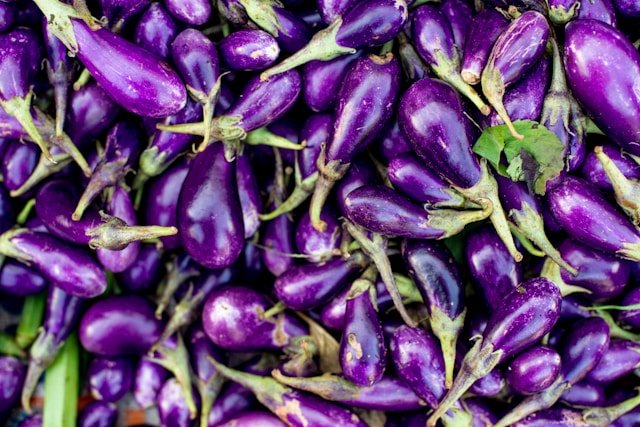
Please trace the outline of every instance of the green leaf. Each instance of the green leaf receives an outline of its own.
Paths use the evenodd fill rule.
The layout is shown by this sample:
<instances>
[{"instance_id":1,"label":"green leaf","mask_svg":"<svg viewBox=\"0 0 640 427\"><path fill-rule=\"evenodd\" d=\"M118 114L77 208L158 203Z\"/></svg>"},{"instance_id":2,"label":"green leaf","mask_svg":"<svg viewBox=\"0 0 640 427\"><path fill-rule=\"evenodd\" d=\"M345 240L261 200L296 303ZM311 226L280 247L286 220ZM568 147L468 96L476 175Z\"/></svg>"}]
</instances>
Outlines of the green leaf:
<instances>
[{"instance_id":1,"label":"green leaf","mask_svg":"<svg viewBox=\"0 0 640 427\"><path fill-rule=\"evenodd\" d=\"M560 175L564 167L564 147L555 134L536 122L527 120L515 121L514 126L519 133L523 135L525 139L519 140L513 137L505 125L496 126L485 129L473 148L474 152L488 160L499 174L515 181L526 181L528 185L536 194L544 195L546 188L546 183Z\"/></svg>"},{"instance_id":2,"label":"green leaf","mask_svg":"<svg viewBox=\"0 0 640 427\"><path fill-rule=\"evenodd\" d=\"M74 332L69 336L52 364L47 369L45 375L45 399L43 413L43 427L75 427L76 423L79 386L79 348L77 336Z\"/></svg>"}]
</instances>

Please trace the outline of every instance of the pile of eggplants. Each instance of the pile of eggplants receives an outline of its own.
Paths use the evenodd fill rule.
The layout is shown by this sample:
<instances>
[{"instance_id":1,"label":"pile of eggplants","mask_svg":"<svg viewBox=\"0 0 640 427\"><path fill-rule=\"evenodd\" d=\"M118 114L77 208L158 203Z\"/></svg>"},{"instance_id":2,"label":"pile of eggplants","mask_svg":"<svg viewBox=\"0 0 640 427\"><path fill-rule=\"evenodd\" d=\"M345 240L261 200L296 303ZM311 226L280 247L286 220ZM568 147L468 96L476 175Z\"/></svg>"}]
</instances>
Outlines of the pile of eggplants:
<instances>
[{"instance_id":1,"label":"pile of eggplants","mask_svg":"<svg viewBox=\"0 0 640 427\"><path fill-rule=\"evenodd\" d=\"M0 421L20 427L78 427L153 426L173 427L260 426L626 427L640 425L640 2L631 0L73 0L0 0Z\"/></svg>"}]
</instances>

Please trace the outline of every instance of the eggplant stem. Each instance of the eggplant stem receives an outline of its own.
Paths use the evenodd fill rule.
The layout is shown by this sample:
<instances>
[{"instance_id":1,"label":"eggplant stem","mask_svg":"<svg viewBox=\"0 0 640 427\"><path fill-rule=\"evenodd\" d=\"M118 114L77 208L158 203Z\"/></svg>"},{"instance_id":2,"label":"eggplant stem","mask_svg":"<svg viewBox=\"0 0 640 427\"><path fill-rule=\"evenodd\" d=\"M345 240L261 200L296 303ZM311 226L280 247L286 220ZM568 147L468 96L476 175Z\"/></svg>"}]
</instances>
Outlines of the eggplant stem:
<instances>
[{"instance_id":1,"label":"eggplant stem","mask_svg":"<svg viewBox=\"0 0 640 427\"><path fill-rule=\"evenodd\" d=\"M247 133L244 142L249 145L264 145L273 147L298 151L304 149L306 145L304 142L300 144L294 143L287 139L271 132L265 127L256 129Z\"/></svg>"},{"instance_id":2,"label":"eggplant stem","mask_svg":"<svg viewBox=\"0 0 640 427\"><path fill-rule=\"evenodd\" d=\"M136 189L143 185L151 177L156 176L164 172L170 163L167 163L167 152L160 152L158 147L154 146L148 148L143 151L140 157L139 164L140 168L134 181L133 188Z\"/></svg>"},{"instance_id":3,"label":"eggplant stem","mask_svg":"<svg viewBox=\"0 0 640 427\"><path fill-rule=\"evenodd\" d=\"M42 374L55 358L65 341L56 344L53 336L42 329L30 350L30 359L25 379L22 390L21 401L24 410L28 413L32 413L30 402L33 393Z\"/></svg>"},{"instance_id":4,"label":"eggplant stem","mask_svg":"<svg viewBox=\"0 0 640 427\"><path fill-rule=\"evenodd\" d=\"M442 351L445 368L445 388L450 389L452 385L456 355L456 342L464 325L464 321L466 314L466 308L454 318L452 318L437 306L434 305L430 307L430 322L431 328L435 336L439 339Z\"/></svg>"},{"instance_id":5,"label":"eggplant stem","mask_svg":"<svg viewBox=\"0 0 640 427\"><path fill-rule=\"evenodd\" d=\"M516 240L520 243L527 252L532 255L538 257L545 257L546 255L543 251L535 247L535 246L517 226L511 222L509 222L509 227L511 232L514 236Z\"/></svg>"},{"instance_id":6,"label":"eggplant stem","mask_svg":"<svg viewBox=\"0 0 640 427\"><path fill-rule=\"evenodd\" d=\"M613 406L598 408L591 408L583 411L583 419L587 424L591 426L604 427L612 425L614 421L635 408L640 405L640 395L638 395Z\"/></svg>"},{"instance_id":7,"label":"eggplant stem","mask_svg":"<svg viewBox=\"0 0 640 427\"><path fill-rule=\"evenodd\" d=\"M445 233L438 239L442 239L454 236L460 233L467 224L483 220L490 216L493 211L493 206L489 203L484 203L483 209L477 210L436 209L427 211L428 218L426 222L429 227L441 229Z\"/></svg>"},{"instance_id":8,"label":"eggplant stem","mask_svg":"<svg viewBox=\"0 0 640 427\"><path fill-rule=\"evenodd\" d=\"M74 91L78 91L82 88L90 81L91 77L91 75L88 69L84 68L77 79L73 84L72 86L74 90Z\"/></svg>"},{"instance_id":9,"label":"eggplant stem","mask_svg":"<svg viewBox=\"0 0 640 427\"><path fill-rule=\"evenodd\" d=\"M595 154L613 187L616 201L619 205L632 220L636 227L640 222L640 202L638 201L640 197L640 185L637 181L628 179L620 170L616 164L611 159L603 150L601 146L594 147Z\"/></svg>"},{"instance_id":10,"label":"eggplant stem","mask_svg":"<svg viewBox=\"0 0 640 427\"><path fill-rule=\"evenodd\" d=\"M82 20L82 16L70 5L57 0L34 0L34 2L46 18L50 29L53 34L60 39L63 44L74 54L78 51L78 46L70 18L74 18Z\"/></svg>"},{"instance_id":11,"label":"eggplant stem","mask_svg":"<svg viewBox=\"0 0 640 427\"><path fill-rule=\"evenodd\" d=\"M42 153L36 166L31 174L21 186L14 190L10 191L10 195L13 197L19 197L25 194L32 189L39 183L48 177L62 170L72 161L71 157L66 153L61 153L53 156L57 163L51 163Z\"/></svg>"},{"instance_id":12,"label":"eggplant stem","mask_svg":"<svg viewBox=\"0 0 640 427\"><path fill-rule=\"evenodd\" d=\"M310 220L314 228L320 232L324 232L327 226L325 222L320 219L321 212L332 188L336 182L344 176L350 166L350 163L342 163L338 160L326 162L326 155L325 153L326 145L322 144L320 153L317 162L317 166L319 174L311 200L309 210Z\"/></svg>"},{"instance_id":13,"label":"eggplant stem","mask_svg":"<svg viewBox=\"0 0 640 427\"><path fill-rule=\"evenodd\" d=\"M269 221L276 218L281 215L291 212L303 203L312 193L318 178L318 174L316 171L315 173L306 178L297 185L286 200L281 203L278 207L269 213L259 214L260 221Z\"/></svg>"},{"instance_id":14,"label":"eggplant stem","mask_svg":"<svg viewBox=\"0 0 640 427\"><path fill-rule=\"evenodd\" d=\"M128 225L121 219L100 212L103 223L91 229L86 231L86 235L91 238L88 245L93 249L102 248L112 250L121 250L127 247L131 243L138 241L146 240L175 235L179 232L176 227L170 226L144 226Z\"/></svg>"},{"instance_id":15,"label":"eggplant stem","mask_svg":"<svg viewBox=\"0 0 640 427\"><path fill-rule=\"evenodd\" d=\"M503 104L503 98L505 91L505 86L499 71L496 70L487 66L483 72L481 78L482 90L489 103L493 106L497 113L507 126L513 137L519 140L523 140L524 136L517 132Z\"/></svg>"},{"instance_id":16,"label":"eggplant stem","mask_svg":"<svg viewBox=\"0 0 640 427\"><path fill-rule=\"evenodd\" d=\"M8 100L0 100L0 105L6 112L8 114L16 118L30 138L41 150L44 155L50 162L55 163L55 160L50 153L49 146L45 141L39 130L36 126L31 111L31 101L33 94L32 90L23 98L19 97L15 97Z\"/></svg>"},{"instance_id":17,"label":"eggplant stem","mask_svg":"<svg viewBox=\"0 0 640 427\"><path fill-rule=\"evenodd\" d=\"M124 168L126 161L124 158L116 161L98 164L95 169L90 180L80 198L72 215L72 220L79 221L86 210L100 193L106 188L116 184L126 172Z\"/></svg>"}]
</instances>

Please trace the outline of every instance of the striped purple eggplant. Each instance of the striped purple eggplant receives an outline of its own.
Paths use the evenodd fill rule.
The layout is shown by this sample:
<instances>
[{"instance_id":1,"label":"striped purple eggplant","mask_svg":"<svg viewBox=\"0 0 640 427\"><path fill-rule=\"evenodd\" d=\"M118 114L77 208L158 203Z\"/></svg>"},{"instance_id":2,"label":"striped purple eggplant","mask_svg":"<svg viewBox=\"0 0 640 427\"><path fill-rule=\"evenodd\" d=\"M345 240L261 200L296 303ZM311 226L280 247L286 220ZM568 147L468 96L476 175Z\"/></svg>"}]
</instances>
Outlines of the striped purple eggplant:
<instances>
[{"instance_id":1,"label":"striped purple eggplant","mask_svg":"<svg viewBox=\"0 0 640 427\"><path fill-rule=\"evenodd\" d=\"M198 26L206 23L210 18L212 11L212 6L209 1L203 0L194 0L190 1L178 0L165 0L165 4L169 12L178 20L192 26Z\"/></svg>"},{"instance_id":2,"label":"striped purple eggplant","mask_svg":"<svg viewBox=\"0 0 640 427\"><path fill-rule=\"evenodd\" d=\"M480 83L481 74L486 64L491 51L492 46L500 35L508 25L507 19L500 13L494 9L487 8L480 11L473 19L466 37L461 66L461 77L467 84L474 85Z\"/></svg>"}]
</instances>

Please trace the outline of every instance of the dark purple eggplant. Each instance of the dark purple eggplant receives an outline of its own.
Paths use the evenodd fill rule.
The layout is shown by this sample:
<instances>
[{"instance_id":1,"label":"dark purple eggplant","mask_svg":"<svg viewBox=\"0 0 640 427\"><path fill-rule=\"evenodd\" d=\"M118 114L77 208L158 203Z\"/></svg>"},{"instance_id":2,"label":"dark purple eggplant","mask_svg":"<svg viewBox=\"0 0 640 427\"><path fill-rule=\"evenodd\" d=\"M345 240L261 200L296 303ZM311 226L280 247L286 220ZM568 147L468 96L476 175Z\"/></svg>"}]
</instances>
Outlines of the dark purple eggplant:
<instances>
[{"instance_id":1,"label":"dark purple eggplant","mask_svg":"<svg viewBox=\"0 0 640 427\"><path fill-rule=\"evenodd\" d=\"M251 238L257 231L260 226L260 215L262 211L262 204L260 192L256 179L255 173L247 156L241 156L236 159L236 180L238 187L238 194L242 211L244 227L244 235L245 239Z\"/></svg>"},{"instance_id":2,"label":"dark purple eggplant","mask_svg":"<svg viewBox=\"0 0 640 427\"><path fill-rule=\"evenodd\" d=\"M285 427L285 424L280 419L269 413L262 411L248 411L246 412L242 412L238 414L231 419L223 423L219 424L219 427L249 427L257 425L265 427Z\"/></svg>"},{"instance_id":3,"label":"dark purple eggplant","mask_svg":"<svg viewBox=\"0 0 640 427\"><path fill-rule=\"evenodd\" d=\"M98 357L91 360L88 369L88 382L91 395L97 400L101 400L107 402L115 402L121 399L131 388L133 380L133 363L130 359L123 357Z\"/></svg>"},{"instance_id":4,"label":"dark purple eggplant","mask_svg":"<svg viewBox=\"0 0 640 427\"><path fill-rule=\"evenodd\" d=\"M354 190L365 185L377 184L381 182L380 177L369 157L363 156L358 156L343 178L337 183L335 191L337 202L343 215L347 216L346 200L347 196Z\"/></svg>"},{"instance_id":5,"label":"dark purple eggplant","mask_svg":"<svg viewBox=\"0 0 640 427\"><path fill-rule=\"evenodd\" d=\"M178 26L166 9L160 2L153 2L141 17L136 26L135 31L134 40L136 44L149 51L166 61L169 59L171 51L171 44L178 33Z\"/></svg>"},{"instance_id":6,"label":"dark purple eggplant","mask_svg":"<svg viewBox=\"0 0 640 427\"><path fill-rule=\"evenodd\" d=\"M7 3L3 3L0 7L0 32L4 32L10 29L13 25L16 18L16 13L13 6Z\"/></svg>"},{"instance_id":7,"label":"dark purple eggplant","mask_svg":"<svg viewBox=\"0 0 640 427\"><path fill-rule=\"evenodd\" d=\"M552 212L557 222L574 238L580 242L600 251L636 261L640 260L640 234L629 220L622 213L617 210L593 187L583 180L573 177L567 177L558 185L546 194Z\"/></svg>"},{"instance_id":8,"label":"dark purple eggplant","mask_svg":"<svg viewBox=\"0 0 640 427\"><path fill-rule=\"evenodd\" d=\"M630 326L636 329L640 329L640 309L632 309L626 310L620 312L618 316L618 320L625 324ZM626 293L622 298L621 305L625 306L636 305L640 304L640 288L635 288Z\"/></svg>"},{"instance_id":9,"label":"dark purple eggplant","mask_svg":"<svg viewBox=\"0 0 640 427\"><path fill-rule=\"evenodd\" d=\"M11 356L2 356L0 359L0 412L4 412L9 409L10 409L18 402L25 377L25 369L23 363L16 358Z\"/></svg>"},{"instance_id":10,"label":"dark purple eggplant","mask_svg":"<svg viewBox=\"0 0 640 427\"><path fill-rule=\"evenodd\" d=\"M425 302L430 316L429 321L433 333L440 341L445 368L445 387L450 388L453 378L456 353L456 343L463 326L466 313L464 294L464 284L461 279L460 273L451 254L444 245L436 242L416 241L404 240L402 244L402 253L409 275L413 279Z\"/></svg>"},{"instance_id":11,"label":"dark purple eggplant","mask_svg":"<svg viewBox=\"0 0 640 427\"><path fill-rule=\"evenodd\" d=\"M321 232L325 226L320 218L320 213L331 190L336 182L344 176L354 158L370 144L377 132L383 129L392 112L391 106L396 102L400 81L400 69L398 62L391 53L384 56L370 55L358 59L347 74L339 92L334 122L333 136L318 159L319 175L309 209L312 225Z\"/></svg>"},{"instance_id":12,"label":"dark purple eggplant","mask_svg":"<svg viewBox=\"0 0 640 427\"><path fill-rule=\"evenodd\" d=\"M116 102L98 84L92 83L72 93L69 100L67 121L65 123L65 128L71 138L78 146L82 146L108 129L110 125L120 111Z\"/></svg>"},{"instance_id":13,"label":"dark purple eggplant","mask_svg":"<svg viewBox=\"0 0 640 427\"><path fill-rule=\"evenodd\" d=\"M264 31L256 29L243 29L232 33L221 40L218 47L225 62L230 69L240 71L256 71L265 69L274 63L277 59L280 53L280 49L275 39L268 33Z\"/></svg>"},{"instance_id":14,"label":"dark purple eggplant","mask_svg":"<svg viewBox=\"0 0 640 427\"><path fill-rule=\"evenodd\" d=\"M140 360L135 372L133 395L137 404L144 409L154 406L156 401L158 392L168 377L168 371L164 368L151 360L144 355Z\"/></svg>"},{"instance_id":15,"label":"dark purple eggplant","mask_svg":"<svg viewBox=\"0 0 640 427\"><path fill-rule=\"evenodd\" d=\"M587 114L606 135L631 154L640 154L637 142L640 135L640 95L634 89L637 78L640 74L640 54L623 34L609 25L592 20L577 20L567 25L564 55L565 68L568 81L574 95ZM608 90L595 93L589 89L598 85L605 85ZM593 47L597 43L597 54L593 54Z\"/></svg>"},{"instance_id":16,"label":"dark purple eggplant","mask_svg":"<svg viewBox=\"0 0 640 427\"><path fill-rule=\"evenodd\" d=\"M409 154L413 151L408 141L401 130L397 118L391 121L383 132L382 136L378 138L374 146L375 154L388 165L394 158Z\"/></svg>"},{"instance_id":17,"label":"dark purple eggplant","mask_svg":"<svg viewBox=\"0 0 640 427\"><path fill-rule=\"evenodd\" d=\"M461 52L465 51L467 34L471 26L472 19L474 12L469 4L464 0L446 0L442 2L441 11L446 17L451 27L455 43L460 51Z\"/></svg>"},{"instance_id":18,"label":"dark purple eggplant","mask_svg":"<svg viewBox=\"0 0 640 427\"><path fill-rule=\"evenodd\" d=\"M218 375L214 366L209 362L208 358L222 359L221 353L211 342L203 330L202 325L197 324L190 330L189 341L189 345L191 360L191 365L195 375L194 382L201 400L200 423L201 426L206 426L212 406L217 397L220 392L223 382L222 376Z\"/></svg>"},{"instance_id":19,"label":"dark purple eggplant","mask_svg":"<svg viewBox=\"0 0 640 427\"><path fill-rule=\"evenodd\" d=\"M198 262L208 268L217 269L231 265L239 257L244 241L244 227L241 208L236 181L236 162L228 162L224 156L224 147L220 144L213 144L193 160L183 184L178 203L178 226L185 250Z\"/></svg>"},{"instance_id":20,"label":"dark purple eggplant","mask_svg":"<svg viewBox=\"0 0 640 427\"><path fill-rule=\"evenodd\" d=\"M565 391L560 398L560 401L574 407L600 407L604 406L606 399L604 387L598 384L593 384L585 381L572 385L572 387Z\"/></svg>"},{"instance_id":21,"label":"dark purple eggplant","mask_svg":"<svg viewBox=\"0 0 640 427\"><path fill-rule=\"evenodd\" d=\"M30 401L41 375L54 360L69 335L77 325L83 306L83 300L67 293L57 287L50 287L48 292L46 308L45 320L36 340L31 347L29 364L22 391L21 400L22 406L27 412L31 412Z\"/></svg>"},{"instance_id":22,"label":"dark purple eggplant","mask_svg":"<svg viewBox=\"0 0 640 427\"><path fill-rule=\"evenodd\" d=\"M268 318L262 317L270 306L267 298L254 290L240 286L234 286L214 291L210 294L203 308L202 321L205 331L214 344L221 348L234 351L271 350L281 349L288 344L290 339L295 336L308 334L305 327L297 319L288 313L280 313Z\"/></svg>"},{"instance_id":23,"label":"dark purple eggplant","mask_svg":"<svg viewBox=\"0 0 640 427\"><path fill-rule=\"evenodd\" d=\"M305 102L310 109L317 112L326 111L335 105L337 99L340 86L353 63L357 59L362 56L363 51L358 51L353 54L342 56L329 61L312 61L304 65L302 69L302 74L303 84L302 89Z\"/></svg>"},{"instance_id":24,"label":"dark purple eggplant","mask_svg":"<svg viewBox=\"0 0 640 427\"><path fill-rule=\"evenodd\" d=\"M275 379L247 373L231 369L211 359L211 361L223 376L252 390L258 400L283 421L289 425L299 427L310 425L321 427L329 427L334 425L365 427L366 425L356 414L340 406L309 394L302 393L279 383Z\"/></svg>"},{"instance_id":25,"label":"dark purple eggplant","mask_svg":"<svg viewBox=\"0 0 640 427\"><path fill-rule=\"evenodd\" d=\"M296 227L296 245L301 254L307 255L307 260L314 263L322 263L327 261L332 258L335 254L341 239L341 233L342 229L341 225L338 221L337 215L332 211L325 209L322 213L320 218L327 226L326 231L320 232L312 226L308 213L303 213Z\"/></svg>"},{"instance_id":26,"label":"dark purple eggplant","mask_svg":"<svg viewBox=\"0 0 640 427\"><path fill-rule=\"evenodd\" d=\"M352 0L319 0L315 3L317 3L318 10L322 19L326 24L330 24L336 19L341 16L346 12L353 7L356 2Z\"/></svg>"},{"instance_id":27,"label":"dark purple eggplant","mask_svg":"<svg viewBox=\"0 0 640 427\"><path fill-rule=\"evenodd\" d=\"M295 225L288 215L280 215L266 224L261 237L261 242L264 248L261 254L261 258L265 266L274 276L278 277L295 266L296 259L291 255L295 253ZM278 211L278 208L273 209Z\"/></svg>"},{"instance_id":28,"label":"dark purple eggplant","mask_svg":"<svg viewBox=\"0 0 640 427\"><path fill-rule=\"evenodd\" d=\"M493 45L502 32L508 27L508 20L500 13L494 9L487 8L480 11L473 19L467 34L463 51L464 52L461 67L461 76L464 81L469 84L474 85L480 82L482 72L485 67Z\"/></svg>"},{"instance_id":29,"label":"dark purple eggplant","mask_svg":"<svg viewBox=\"0 0 640 427\"><path fill-rule=\"evenodd\" d=\"M132 18L144 10L150 2L150 0L100 0L99 2L101 7L102 13L107 19L109 26L117 32Z\"/></svg>"},{"instance_id":30,"label":"dark purple eggplant","mask_svg":"<svg viewBox=\"0 0 640 427\"><path fill-rule=\"evenodd\" d=\"M90 403L83 408L80 414L78 422L78 427L115 427L118 414L116 405L112 402L100 401L96 401Z\"/></svg>"},{"instance_id":31,"label":"dark purple eggplant","mask_svg":"<svg viewBox=\"0 0 640 427\"><path fill-rule=\"evenodd\" d=\"M469 234L465 250L466 257L470 272L474 280L475 289L482 294L488 306L493 310L498 309L503 298L520 284L523 274L521 265L515 261L493 229L488 226Z\"/></svg>"},{"instance_id":32,"label":"dark purple eggplant","mask_svg":"<svg viewBox=\"0 0 640 427\"><path fill-rule=\"evenodd\" d=\"M209 1L203 0L188 1L176 0L165 0L166 7L172 15L181 21L192 26L198 26L206 23L209 19L211 15L212 7Z\"/></svg>"},{"instance_id":33,"label":"dark purple eggplant","mask_svg":"<svg viewBox=\"0 0 640 427\"><path fill-rule=\"evenodd\" d=\"M133 264L117 276L119 283L130 292L134 293L147 291L158 283L162 274L162 266L161 252L153 245L142 245L139 253Z\"/></svg>"},{"instance_id":34,"label":"dark purple eggplant","mask_svg":"<svg viewBox=\"0 0 640 427\"><path fill-rule=\"evenodd\" d=\"M431 71L430 67L424 63L422 59L414 47L410 42L407 36L404 32L400 32L397 37L398 45L398 54L404 74L411 82L416 81L429 76Z\"/></svg>"},{"instance_id":35,"label":"dark purple eggplant","mask_svg":"<svg viewBox=\"0 0 640 427\"><path fill-rule=\"evenodd\" d=\"M403 131L419 157L448 181L464 196L471 201L480 205L490 214L490 219L512 256L519 262L523 255L517 250L498 196L497 184L483 160L481 165L471 151L472 130L470 122L464 114L461 101L451 86L438 80L426 78L414 83L403 96L400 103L398 120Z\"/></svg>"},{"instance_id":36,"label":"dark purple eggplant","mask_svg":"<svg viewBox=\"0 0 640 427\"><path fill-rule=\"evenodd\" d=\"M560 372L561 364L561 360L560 356L554 349L544 346L535 346L521 353L509 363L506 369L506 378L509 385L512 389L521 394L534 394L542 391L553 384Z\"/></svg>"},{"instance_id":37,"label":"dark purple eggplant","mask_svg":"<svg viewBox=\"0 0 640 427\"><path fill-rule=\"evenodd\" d=\"M46 289L48 283L46 279L32 269L25 265L11 260L5 260L0 268L0 290L5 293L22 297L36 294Z\"/></svg>"},{"instance_id":38,"label":"dark purple eggplant","mask_svg":"<svg viewBox=\"0 0 640 427\"><path fill-rule=\"evenodd\" d=\"M73 76L73 65L70 58L67 54L67 49L54 34L50 31L49 26L44 19L43 34L47 50L47 59L46 68L49 81L53 88L56 114L55 125L55 135L60 136L63 132L64 123L67 109L68 92Z\"/></svg>"},{"instance_id":39,"label":"dark purple eggplant","mask_svg":"<svg viewBox=\"0 0 640 427\"><path fill-rule=\"evenodd\" d=\"M578 9L577 20L594 20L602 22L612 27L617 28L617 20L614 5L612 0L589 0L586 2L581 2L580 8Z\"/></svg>"},{"instance_id":40,"label":"dark purple eggplant","mask_svg":"<svg viewBox=\"0 0 640 427\"><path fill-rule=\"evenodd\" d=\"M16 214L14 206L8 191L4 185L0 185L0 233L3 233L8 230L13 226L16 221ZM4 156L2 160L6 160Z\"/></svg>"},{"instance_id":41,"label":"dark purple eggplant","mask_svg":"<svg viewBox=\"0 0 640 427\"><path fill-rule=\"evenodd\" d=\"M631 0L614 0L613 2L617 11L622 15L626 17L634 17L636 18L640 16L640 6L635 1Z\"/></svg>"},{"instance_id":42,"label":"dark purple eggplant","mask_svg":"<svg viewBox=\"0 0 640 427\"><path fill-rule=\"evenodd\" d=\"M102 356L138 355L147 352L159 337L162 330L162 324L154 315L153 305L143 297L132 295L122 295L118 296L112 296L94 303L83 316L79 328L79 335L82 346L91 353Z\"/></svg>"},{"instance_id":43,"label":"dark purple eggplant","mask_svg":"<svg viewBox=\"0 0 640 427\"><path fill-rule=\"evenodd\" d=\"M590 371L586 377L587 381L604 385L608 385L614 381L627 375L640 366L640 344L632 341L620 339L612 339L606 352L598 364Z\"/></svg>"},{"instance_id":44,"label":"dark purple eggplant","mask_svg":"<svg viewBox=\"0 0 640 427\"><path fill-rule=\"evenodd\" d=\"M515 290L506 296L500 308L493 313L482 335L465 357L461 368L451 388L429 419L427 425L432 427L443 415L477 379L485 376L495 368L503 360L534 343L544 335L549 332L558 319L560 311L561 296L557 287L549 280L542 278L534 278L524 282Z\"/></svg>"},{"instance_id":45,"label":"dark purple eggplant","mask_svg":"<svg viewBox=\"0 0 640 427\"><path fill-rule=\"evenodd\" d=\"M540 13L533 11L527 11L512 22L496 40L481 76L482 92L508 127L514 137L524 139L515 129L503 105L503 98L506 88L515 82L522 74L539 60L543 54L549 35L550 29L545 17Z\"/></svg>"},{"instance_id":46,"label":"dark purple eggplant","mask_svg":"<svg viewBox=\"0 0 640 427\"><path fill-rule=\"evenodd\" d=\"M460 72L462 46L456 45L453 31L444 11L433 5L423 5L416 9L412 17L412 35L415 48L425 62L429 64L437 76L452 86L459 92L468 98L480 111L484 115L489 115L490 109L474 89L462 79Z\"/></svg>"},{"instance_id":47,"label":"dark purple eggplant","mask_svg":"<svg viewBox=\"0 0 640 427\"><path fill-rule=\"evenodd\" d=\"M33 173L38 159L38 152L35 146L23 144L17 141L12 141L3 154L3 161L1 167L1 173L3 177L3 184L10 192L13 197L14 191L23 187Z\"/></svg>"},{"instance_id":48,"label":"dark purple eggplant","mask_svg":"<svg viewBox=\"0 0 640 427\"><path fill-rule=\"evenodd\" d=\"M402 29L408 17L408 8L404 0L374 0L374 1L356 4L341 16L334 19L328 27L316 33L311 39L308 44L285 60L261 74L261 79L265 80L274 75L282 73L314 60L327 61L348 54L353 54L359 49L381 45L394 38Z\"/></svg>"}]
</instances>

